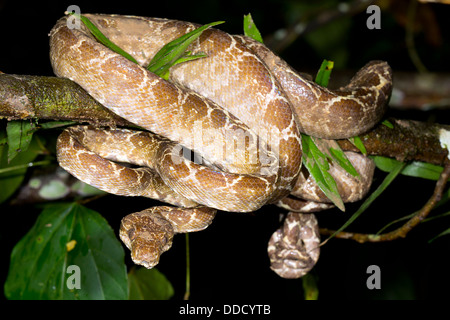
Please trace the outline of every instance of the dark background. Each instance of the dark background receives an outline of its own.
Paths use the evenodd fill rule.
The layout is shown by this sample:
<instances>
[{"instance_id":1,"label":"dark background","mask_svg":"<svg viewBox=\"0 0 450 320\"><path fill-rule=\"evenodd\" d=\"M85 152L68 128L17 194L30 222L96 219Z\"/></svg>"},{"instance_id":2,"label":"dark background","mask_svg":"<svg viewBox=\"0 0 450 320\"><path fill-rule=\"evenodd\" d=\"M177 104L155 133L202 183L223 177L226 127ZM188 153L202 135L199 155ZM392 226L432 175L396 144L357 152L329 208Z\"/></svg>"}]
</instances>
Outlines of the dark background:
<instances>
[{"instance_id":1,"label":"dark background","mask_svg":"<svg viewBox=\"0 0 450 320\"><path fill-rule=\"evenodd\" d=\"M230 33L242 33L242 16L251 12L263 36L272 34L303 14L311 15L322 10L321 6L310 6L304 1L251 0L163 2L146 1L141 3L133 2L29 2L0 0L0 70L10 74L53 75L48 56L48 32L70 4L78 4L83 13L111 13L162 17L204 23L220 20L227 22L219 28ZM321 256L312 273L317 280L321 299L429 299L450 297L444 289L450 286L448 255L450 242L448 235L428 244L430 239L449 227L449 217L421 224L404 239L388 243L360 244L352 241L334 239L322 247ZM270 270L266 249L268 240L279 225L279 208L268 206L257 212L248 214L220 212L214 222L206 231L190 234L192 299L217 299L242 298L263 299L267 301L283 299L302 299L302 281L281 279ZM315 72L324 58L336 60L336 70L356 70L372 59L387 60L395 71L416 71L408 55L405 43L405 22L409 1L385 1L383 6L381 30L368 30L365 25L368 15L364 12L337 20L330 29L300 38L280 54L299 71ZM389 222L418 210L432 194L435 183L425 180L400 176L364 215L358 219L348 230L360 232L375 232ZM414 30L417 50L424 64L433 72L449 72L449 22L450 6L429 5L420 8ZM14 244L30 229L40 210L28 207L11 209L3 205L1 209L1 280L6 279L10 253ZM158 204L150 200L108 196L88 205L107 218L116 231L123 215ZM181 299L184 292L184 235L177 235L171 250L163 254L158 269L166 275L175 287L175 299ZM449 111L401 111L389 110L389 115L400 118L449 123ZM331 210L318 214L320 226L334 229L342 225L361 204L347 204L347 213ZM367 267L374 264L381 268L382 289L370 291L366 288ZM377 172L374 182L375 187L381 182L386 173ZM322 6L336 6L336 1L322 1Z\"/></svg>"}]
</instances>

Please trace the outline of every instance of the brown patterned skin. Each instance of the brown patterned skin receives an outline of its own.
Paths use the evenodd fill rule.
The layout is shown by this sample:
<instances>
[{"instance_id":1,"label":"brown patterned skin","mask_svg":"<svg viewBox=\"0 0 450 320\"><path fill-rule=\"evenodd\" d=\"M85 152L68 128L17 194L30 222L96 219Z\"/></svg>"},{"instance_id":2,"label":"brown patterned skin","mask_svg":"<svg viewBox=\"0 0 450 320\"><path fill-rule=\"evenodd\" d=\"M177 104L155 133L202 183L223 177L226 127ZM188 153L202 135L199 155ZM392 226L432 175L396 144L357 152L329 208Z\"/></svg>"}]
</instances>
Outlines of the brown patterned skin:
<instances>
[{"instance_id":1,"label":"brown patterned skin","mask_svg":"<svg viewBox=\"0 0 450 320\"><path fill-rule=\"evenodd\" d=\"M132 196L147 196L192 210L166 207L127 216L122 223L121 238L131 250L134 262L150 267L157 263L161 252L169 248L174 233L201 230L212 221L216 209L227 211L253 211L268 203L278 203L291 193L303 197L302 184L298 182L302 155L300 130L321 137L331 139L354 136L371 128L383 114L391 89L391 70L385 62L373 62L364 67L345 88L332 92L305 79L262 45L242 36L233 36L216 29L208 29L189 48L193 53L204 52L209 57L174 66L171 70L170 81L165 81L144 68L163 45L199 26L191 23L164 19L109 15L87 15L106 36L136 59L139 65L133 63L96 42L84 26L79 29L68 29L65 17L60 19L50 33L50 56L55 73L78 83L107 108L131 122L150 131L145 133L119 129L108 131L86 127L68 128L58 139L58 159L61 166L80 179L110 193ZM298 257L306 257L302 243L318 242L317 232L301 232L304 220L301 213L289 215L287 236L281 236L270 248L299 250ZM273 270L286 277L296 277L309 271L313 264L298 264L288 272L285 266L290 257L270 249ZM204 158L202 165L182 157L182 145ZM128 168L111 161L129 162L144 167ZM365 184L351 200L360 198L369 187ZM195 227L181 227L192 218ZM297 211L304 212L308 206L302 205ZM342 182L343 190L349 189L346 182ZM303 236L315 238L299 240Z\"/></svg>"},{"instance_id":2,"label":"brown patterned skin","mask_svg":"<svg viewBox=\"0 0 450 320\"><path fill-rule=\"evenodd\" d=\"M369 130L380 121L385 112L391 91L392 81L392 71L385 61L372 61L368 63L353 77L348 85L337 90L329 90L301 76L290 66L266 47L257 41L241 36L240 39L250 47L266 64L281 84L291 102L299 121L300 131L312 136L327 139L342 139L356 136Z\"/></svg>"},{"instance_id":3,"label":"brown patterned skin","mask_svg":"<svg viewBox=\"0 0 450 320\"><path fill-rule=\"evenodd\" d=\"M174 233L199 231L209 226L215 216L216 210L207 207L191 208L190 209L164 206L150 208L139 212L128 215L122 219L120 231L120 238L131 251L132 255L132 260L137 264L142 265L147 268L153 268L159 261L160 255L171 247Z\"/></svg>"},{"instance_id":4,"label":"brown patterned skin","mask_svg":"<svg viewBox=\"0 0 450 320\"><path fill-rule=\"evenodd\" d=\"M290 279L302 277L311 270L318 260L320 251L319 249L320 239L317 220L314 214L302 214L293 212L289 212L286 217L283 226L274 233L269 241L268 248L268 252L272 270L282 277Z\"/></svg>"}]
</instances>

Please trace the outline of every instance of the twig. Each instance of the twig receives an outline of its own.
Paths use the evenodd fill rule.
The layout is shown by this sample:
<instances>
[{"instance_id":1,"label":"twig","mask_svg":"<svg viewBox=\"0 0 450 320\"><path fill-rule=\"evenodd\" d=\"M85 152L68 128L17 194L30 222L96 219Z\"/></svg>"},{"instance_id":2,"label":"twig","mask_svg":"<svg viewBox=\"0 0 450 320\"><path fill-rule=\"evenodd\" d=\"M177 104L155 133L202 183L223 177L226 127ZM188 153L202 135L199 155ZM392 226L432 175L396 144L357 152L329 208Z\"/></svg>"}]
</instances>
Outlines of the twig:
<instances>
[{"instance_id":1,"label":"twig","mask_svg":"<svg viewBox=\"0 0 450 320\"><path fill-rule=\"evenodd\" d=\"M186 253L186 286L185 293L183 299L184 300L189 300L190 294L190 256L189 237L189 233L185 233Z\"/></svg>"},{"instance_id":2,"label":"twig","mask_svg":"<svg viewBox=\"0 0 450 320\"><path fill-rule=\"evenodd\" d=\"M346 232L340 232L335 235L336 238L347 239L351 239L361 243L368 242L376 242L391 241L399 238L403 238L416 226L427 217L427 216L441 198L442 195L447 182L450 176L450 163L447 162L442 173L441 174L439 179L436 184L435 189L431 197L423 207L423 208L402 226L393 231L382 234L369 234ZM320 228L320 233L323 235L332 235L335 231L324 228Z\"/></svg>"}]
</instances>

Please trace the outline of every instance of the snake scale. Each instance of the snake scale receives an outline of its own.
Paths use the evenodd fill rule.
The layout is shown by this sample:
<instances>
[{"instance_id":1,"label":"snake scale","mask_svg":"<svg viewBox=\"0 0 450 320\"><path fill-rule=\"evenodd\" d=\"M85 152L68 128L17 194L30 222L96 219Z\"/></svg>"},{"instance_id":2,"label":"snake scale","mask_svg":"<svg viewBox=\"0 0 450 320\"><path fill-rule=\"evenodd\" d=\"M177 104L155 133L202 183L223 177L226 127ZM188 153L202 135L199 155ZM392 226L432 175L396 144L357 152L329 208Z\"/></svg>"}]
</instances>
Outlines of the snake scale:
<instances>
[{"instance_id":1,"label":"snake scale","mask_svg":"<svg viewBox=\"0 0 450 320\"><path fill-rule=\"evenodd\" d=\"M111 40L135 58L137 65L97 42L82 23L79 28L68 28L67 16L60 19L50 32L50 57L55 74L75 81L108 109L145 130L139 131L116 128L104 129L87 126L74 126L63 131L57 141L57 158L63 168L84 182L111 193L126 196L144 196L174 205L152 208L126 216L121 223L120 237L131 251L133 262L150 268L157 264L161 253L170 248L174 233L203 230L211 223L217 210L236 212L250 212L272 203L290 210L284 224L270 239L268 249L272 269L283 278L297 278L303 276L315 265L319 255L319 239L317 221L312 212L327 208L330 204L317 203L325 199L315 183L302 168L302 148L300 132L326 139L347 138L366 132L380 120L385 110L392 86L392 71L386 62L371 61L355 75L347 86L335 91L328 90L303 77L262 44L244 36L233 36L214 28L207 29L188 49L194 54L204 52L208 57L173 66L168 82L145 69L156 52L167 43L200 26L192 23L165 19L115 15L85 14ZM360 155L349 154L349 158L361 174L362 179L357 181L335 168L339 190L347 201L360 200L370 185L374 168L370 160ZM198 158L190 159L191 150Z\"/></svg>"}]
</instances>

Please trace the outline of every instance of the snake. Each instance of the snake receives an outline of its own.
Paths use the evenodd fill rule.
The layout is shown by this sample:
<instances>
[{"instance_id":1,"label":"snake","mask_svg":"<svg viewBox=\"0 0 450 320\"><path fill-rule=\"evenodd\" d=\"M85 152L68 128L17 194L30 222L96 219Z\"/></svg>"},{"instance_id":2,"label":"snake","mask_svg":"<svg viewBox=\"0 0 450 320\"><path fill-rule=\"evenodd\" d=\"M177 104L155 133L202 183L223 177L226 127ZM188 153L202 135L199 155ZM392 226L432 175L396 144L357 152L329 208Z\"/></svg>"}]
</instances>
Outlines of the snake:
<instances>
[{"instance_id":1,"label":"snake","mask_svg":"<svg viewBox=\"0 0 450 320\"><path fill-rule=\"evenodd\" d=\"M203 53L207 56L171 67L169 80L165 80L146 69L152 58L167 43L197 28L199 24L169 19L119 15L85 14L105 36L136 59L137 64L99 43L85 26L71 27L67 16L60 18L50 32L50 59L55 75L73 80L104 106L139 128L100 128L89 125L79 125L66 128L59 136L57 142L57 158L61 167L79 179L97 188L116 195L147 197L167 203L171 206L158 206L124 216L120 229L120 238L130 250L133 262L152 269L159 261L160 255L171 247L174 234L203 230L211 224L218 210L230 212L250 212L273 203L290 211L284 222L269 240L268 249L271 269L283 278L298 278L309 272L318 261L320 240L315 212L331 207L302 164L302 146L301 133L328 140L352 137L370 130L383 117L392 88L392 70L385 61L371 61L358 71L346 86L336 90L324 88L299 73L263 44L243 35L232 35L215 28L207 28L187 49L193 54ZM362 198L370 186L374 167L370 159L359 154L349 154L349 159L360 173L361 179L355 179L336 168L333 174L338 182L338 189L347 201L355 201Z\"/></svg>"}]
</instances>

